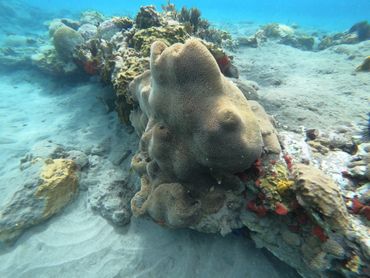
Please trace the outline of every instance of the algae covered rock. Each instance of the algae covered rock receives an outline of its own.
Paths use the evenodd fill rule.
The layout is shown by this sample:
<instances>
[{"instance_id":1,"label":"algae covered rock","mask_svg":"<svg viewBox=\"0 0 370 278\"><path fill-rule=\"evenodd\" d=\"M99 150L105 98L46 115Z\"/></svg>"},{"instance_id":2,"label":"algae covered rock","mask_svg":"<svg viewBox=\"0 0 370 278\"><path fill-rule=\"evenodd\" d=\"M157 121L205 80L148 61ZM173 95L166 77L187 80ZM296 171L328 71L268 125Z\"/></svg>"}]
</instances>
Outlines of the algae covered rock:
<instances>
[{"instance_id":1,"label":"algae covered rock","mask_svg":"<svg viewBox=\"0 0 370 278\"><path fill-rule=\"evenodd\" d=\"M80 19L81 24L91 24L95 26L99 26L100 23L104 21L104 16L100 13L96 11L90 10L92 11L86 11L81 14Z\"/></svg>"},{"instance_id":2,"label":"algae covered rock","mask_svg":"<svg viewBox=\"0 0 370 278\"><path fill-rule=\"evenodd\" d=\"M356 68L356 71L369 72L370 72L370 56L368 56L363 62L363 63Z\"/></svg>"},{"instance_id":3,"label":"algae covered rock","mask_svg":"<svg viewBox=\"0 0 370 278\"><path fill-rule=\"evenodd\" d=\"M67 26L62 26L58 28L57 28L53 34L53 44L57 53L60 58L61 59L66 62L70 61L72 58L73 52L76 46L80 44L84 41L82 36L75 30Z\"/></svg>"},{"instance_id":4,"label":"algae covered rock","mask_svg":"<svg viewBox=\"0 0 370 278\"><path fill-rule=\"evenodd\" d=\"M37 187L37 191L35 193L35 197L45 200L45 206L43 214L43 217L48 218L56 213L68 203L77 192L78 184L78 178L76 174L76 165L72 160L58 159L46 160L40 176L42 183Z\"/></svg>"},{"instance_id":5,"label":"algae covered rock","mask_svg":"<svg viewBox=\"0 0 370 278\"><path fill-rule=\"evenodd\" d=\"M31 56L31 61L33 65L43 72L55 76L62 76L71 75L76 73L77 67L73 62L69 61L70 62L65 62L60 59L54 47L50 45L46 45L39 48L37 52Z\"/></svg>"},{"instance_id":6,"label":"algae covered rock","mask_svg":"<svg viewBox=\"0 0 370 278\"><path fill-rule=\"evenodd\" d=\"M71 160L63 159L49 159L43 160L38 158L20 174L24 177L24 183L23 188L16 192L9 202L0 209L0 244L11 244L27 229L44 221L57 213L70 202L77 192L78 186L78 177L76 171L75 163Z\"/></svg>"},{"instance_id":7,"label":"algae covered rock","mask_svg":"<svg viewBox=\"0 0 370 278\"><path fill-rule=\"evenodd\" d=\"M41 43L44 43L39 38L33 37L29 37L17 35L10 35L0 42L0 65L10 68L10 67L21 68L27 67L32 63L30 58L32 54L36 51Z\"/></svg>"},{"instance_id":8,"label":"algae covered rock","mask_svg":"<svg viewBox=\"0 0 370 278\"><path fill-rule=\"evenodd\" d=\"M117 33L130 28L133 26L133 21L126 17L120 18L122 17L114 17L112 18L101 22L97 29L98 29L98 33L99 37L105 40L109 40Z\"/></svg>"},{"instance_id":9,"label":"algae covered rock","mask_svg":"<svg viewBox=\"0 0 370 278\"><path fill-rule=\"evenodd\" d=\"M146 29L140 30L134 34L134 35L129 41L129 46L140 52L144 57L149 56L150 52L150 47L155 41L160 40L164 42L168 46L169 46L175 43L184 43L186 39L190 37L183 26L179 25L171 26L151 27Z\"/></svg>"},{"instance_id":10,"label":"algae covered rock","mask_svg":"<svg viewBox=\"0 0 370 278\"><path fill-rule=\"evenodd\" d=\"M265 36L269 38L276 38L274 39L281 38L290 37L294 35L295 32L293 28L289 26L283 24L273 23L272 23L267 25L262 28L263 31Z\"/></svg>"},{"instance_id":11,"label":"algae covered rock","mask_svg":"<svg viewBox=\"0 0 370 278\"><path fill-rule=\"evenodd\" d=\"M159 13L156 10L154 6L145 6L141 7L139 12L136 17L135 21L137 28L142 29L144 29L161 25Z\"/></svg>"},{"instance_id":12,"label":"algae covered rock","mask_svg":"<svg viewBox=\"0 0 370 278\"><path fill-rule=\"evenodd\" d=\"M115 57L115 64L114 69L112 73L112 83L115 90L117 96L116 107L120 120L128 125L129 121L129 116L131 111L134 104L134 100L133 99L128 92L129 84L133 79L142 73L149 68L149 62L147 58L143 58L138 52L133 49L126 49L120 56Z\"/></svg>"},{"instance_id":13,"label":"algae covered rock","mask_svg":"<svg viewBox=\"0 0 370 278\"><path fill-rule=\"evenodd\" d=\"M346 32L336 33L332 35L330 35L324 36L318 46L319 49L322 50L335 45L344 44L355 44L370 39L370 25L367 21L363 21L355 24L347 31Z\"/></svg>"},{"instance_id":14,"label":"algae covered rock","mask_svg":"<svg viewBox=\"0 0 370 278\"><path fill-rule=\"evenodd\" d=\"M81 25L78 30L78 31L85 40L91 39L95 37L97 34L98 30L96 26L92 24L87 23L82 25Z\"/></svg>"},{"instance_id":15,"label":"algae covered rock","mask_svg":"<svg viewBox=\"0 0 370 278\"><path fill-rule=\"evenodd\" d=\"M89 203L94 211L99 212L102 216L110 221L115 225L122 226L128 224L130 220L132 213L131 215L130 201L134 194L133 195L134 190L132 185L129 180L124 179L120 180L114 180L112 181L108 179L98 184L96 189L89 189Z\"/></svg>"},{"instance_id":16,"label":"algae covered rock","mask_svg":"<svg viewBox=\"0 0 370 278\"><path fill-rule=\"evenodd\" d=\"M315 40L313 37L304 35L305 36L288 36L281 39L280 43L304 50L312 50L314 46Z\"/></svg>"},{"instance_id":17,"label":"algae covered rock","mask_svg":"<svg viewBox=\"0 0 370 278\"><path fill-rule=\"evenodd\" d=\"M370 38L370 25L368 21L362 21L353 25L348 31L350 33L355 33L360 41L369 40Z\"/></svg>"}]
</instances>

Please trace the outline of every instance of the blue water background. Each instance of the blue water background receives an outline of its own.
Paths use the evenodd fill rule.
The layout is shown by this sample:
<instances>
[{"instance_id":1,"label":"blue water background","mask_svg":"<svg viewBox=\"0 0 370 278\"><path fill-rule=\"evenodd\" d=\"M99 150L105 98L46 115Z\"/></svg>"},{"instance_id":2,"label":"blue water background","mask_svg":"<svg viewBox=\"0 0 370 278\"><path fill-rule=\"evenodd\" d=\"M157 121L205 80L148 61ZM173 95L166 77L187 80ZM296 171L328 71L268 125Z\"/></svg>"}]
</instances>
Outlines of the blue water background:
<instances>
[{"instance_id":1,"label":"blue water background","mask_svg":"<svg viewBox=\"0 0 370 278\"><path fill-rule=\"evenodd\" d=\"M186 6L189 7L195 6L201 10L204 17L212 21L252 21L258 23L279 22L287 24L295 23L307 27L315 27L332 31L342 31L347 29L356 22L363 20L370 20L370 0L243 0L229 0L225 1L217 0L192 0L188 1L175 0L170 3L173 3L178 7ZM108 15L134 15L140 6L152 4L159 7L167 1L163 1L111 0L102 1L86 0L71 1L59 0L54 0L50 1L40 0L29 0L27 3L55 12L55 11L68 10L74 12L78 12L82 10L91 9L98 10Z\"/></svg>"}]
</instances>

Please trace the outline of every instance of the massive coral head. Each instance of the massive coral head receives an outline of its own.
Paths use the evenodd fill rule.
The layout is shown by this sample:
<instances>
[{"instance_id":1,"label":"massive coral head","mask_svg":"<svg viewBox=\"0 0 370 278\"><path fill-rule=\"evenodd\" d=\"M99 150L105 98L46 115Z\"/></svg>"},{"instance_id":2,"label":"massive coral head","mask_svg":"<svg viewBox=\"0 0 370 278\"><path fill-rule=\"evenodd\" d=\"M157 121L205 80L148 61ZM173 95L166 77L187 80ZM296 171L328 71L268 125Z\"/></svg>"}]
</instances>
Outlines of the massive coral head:
<instances>
[{"instance_id":1,"label":"massive coral head","mask_svg":"<svg viewBox=\"0 0 370 278\"><path fill-rule=\"evenodd\" d=\"M152 44L151 51L151 71L156 82L172 82L180 84L183 84L195 82L202 82L216 81L221 73L216 61L206 47L202 44L200 40L192 39L183 44L177 43L168 48L163 42L159 41Z\"/></svg>"},{"instance_id":2,"label":"massive coral head","mask_svg":"<svg viewBox=\"0 0 370 278\"><path fill-rule=\"evenodd\" d=\"M247 100L237 87L223 76L214 57L200 40L191 39L184 44L175 44L169 47L162 42L155 42L151 47L150 70L134 79L130 85L130 91L138 105L129 117L141 138L139 151L133 159L132 166L142 178L142 189L132 200L133 211L138 215L148 213L155 221L174 227L188 227L204 223L204 219L222 210L225 214L229 208L222 209L229 201L227 196L237 196L226 192L232 188L238 188L239 180L233 175L248 168L261 157L264 141L259 124ZM209 225L199 230L218 230L220 224ZM233 201L236 208L239 201Z\"/></svg>"},{"instance_id":3,"label":"massive coral head","mask_svg":"<svg viewBox=\"0 0 370 278\"><path fill-rule=\"evenodd\" d=\"M152 78L151 82L152 90L149 97L149 104L153 109L158 117L172 130L182 138L189 138L184 140L190 147L189 151L194 157L195 161L205 166L235 172L243 170L251 166L254 161L260 157L263 143L260 129L248 102L236 86L226 79L222 74L213 56L199 40L192 39L183 44L175 44L169 47L160 42L153 43L151 50L151 70Z\"/></svg>"}]
</instances>

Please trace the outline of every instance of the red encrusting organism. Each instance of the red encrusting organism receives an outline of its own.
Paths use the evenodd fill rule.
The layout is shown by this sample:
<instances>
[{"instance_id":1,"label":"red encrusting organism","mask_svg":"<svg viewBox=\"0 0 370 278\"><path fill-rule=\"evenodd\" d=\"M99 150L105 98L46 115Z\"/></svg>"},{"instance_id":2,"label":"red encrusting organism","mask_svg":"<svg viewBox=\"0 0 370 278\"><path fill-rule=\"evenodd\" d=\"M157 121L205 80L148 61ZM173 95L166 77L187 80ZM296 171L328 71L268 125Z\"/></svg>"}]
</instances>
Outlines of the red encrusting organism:
<instances>
[{"instance_id":1,"label":"red encrusting organism","mask_svg":"<svg viewBox=\"0 0 370 278\"><path fill-rule=\"evenodd\" d=\"M364 216L369 222L370 220L370 206L364 206L361 211L360 214Z\"/></svg>"},{"instance_id":2,"label":"red encrusting organism","mask_svg":"<svg viewBox=\"0 0 370 278\"><path fill-rule=\"evenodd\" d=\"M222 73L224 74L230 66L231 61L230 60L228 56L226 55L225 55L217 59L216 60L218 65Z\"/></svg>"},{"instance_id":3,"label":"red encrusting organism","mask_svg":"<svg viewBox=\"0 0 370 278\"><path fill-rule=\"evenodd\" d=\"M257 174L257 176L261 176L264 175L264 170L263 166L262 161L263 160L259 159L255 161L253 165L256 170Z\"/></svg>"},{"instance_id":4,"label":"red encrusting organism","mask_svg":"<svg viewBox=\"0 0 370 278\"><path fill-rule=\"evenodd\" d=\"M351 199L352 203L351 210L353 214L357 214L362 215L368 220L370 221L370 206L364 204L359 200L357 196L355 196L355 197Z\"/></svg>"},{"instance_id":5,"label":"red encrusting organism","mask_svg":"<svg viewBox=\"0 0 370 278\"><path fill-rule=\"evenodd\" d=\"M285 153L283 157L287 165L288 170L292 170L293 163L292 162L292 157L290 155L286 154Z\"/></svg>"},{"instance_id":6,"label":"red encrusting organism","mask_svg":"<svg viewBox=\"0 0 370 278\"><path fill-rule=\"evenodd\" d=\"M257 205L255 200L252 200L247 203L247 209L248 209L256 213L258 216L262 217L266 215L268 210L267 208L262 205L264 204Z\"/></svg>"},{"instance_id":7,"label":"red encrusting organism","mask_svg":"<svg viewBox=\"0 0 370 278\"><path fill-rule=\"evenodd\" d=\"M364 204L362 204L359 200L357 196L355 196L352 200L352 205L351 209L354 214L359 214L361 210L364 206Z\"/></svg>"},{"instance_id":8,"label":"red encrusting organism","mask_svg":"<svg viewBox=\"0 0 370 278\"><path fill-rule=\"evenodd\" d=\"M312 232L311 230L312 235L316 236L321 242L323 242L327 241L328 237L325 233L325 232L322 227L321 227L317 225L313 227Z\"/></svg>"},{"instance_id":9,"label":"red encrusting organism","mask_svg":"<svg viewBox=\"0 0 370 278\"><path fill-rule=\"evenodd\" d=\"M284 215L288 214L289 211L288 211L287 207L283 204L279 202L278 201L275 205L275 213L279 215Z\"/></svg>"},{"instance_id":10,"label":"red encrusting organism","mask_svg":"<svg viewBox=\"0 0 370 278\"><path fill-rule=\"evenodd\" d=\"M98 73L98 69L97 62L95 61L88 61L84 63L83 66L85 72L90 75L96 75Z\"/></svg>"}]
</instances>

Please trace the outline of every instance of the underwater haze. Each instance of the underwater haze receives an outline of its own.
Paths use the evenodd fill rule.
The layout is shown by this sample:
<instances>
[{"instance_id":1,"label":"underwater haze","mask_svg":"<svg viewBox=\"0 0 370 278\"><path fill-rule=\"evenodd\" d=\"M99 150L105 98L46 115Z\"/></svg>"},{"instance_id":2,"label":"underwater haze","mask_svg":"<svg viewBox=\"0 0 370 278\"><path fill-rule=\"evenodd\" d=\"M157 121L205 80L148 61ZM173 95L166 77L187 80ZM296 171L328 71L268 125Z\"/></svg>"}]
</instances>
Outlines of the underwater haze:
<instances>
[{"instance_id":1,"label":"underwater haze","mask_svg":"<svg viewBox=\"0 0 370 278\"><path fill-rule=\"evenodd\" d=\"M0 0L0 278L158 278L263 278L370 277L370 0L303 0L155 1L121 0L91 1Z\"/></svg>"},{"instance_id":2,"label":"underwater haze","mask_svg":"<svg viewBox=\"0 0 370 278\"><path fill-rule=\"evenodd\" d=\"M290 0L232 0L226 1L212 0L193 1L170 1L178 7L198 7L206 18L213 21L223 20L224 21L255 21L259 23L271 22L274 21L289 24L295 23L301 25L318 27L338 31L350 25L354 22L369 19L370 1L366 0L325 0L327 1L313 0L296 1ZM110 15L118 15L122 13L135 14L139 7L143 5L155 5L159 7L167 2L164 1L120 1L116 0L104 1L89 1L85 0L77 1L54 1L32 0L26 3L37 6L46 10L54 11L63 10L78 11L89 9L97 10Z\"/></svg>"}]
</instances>

